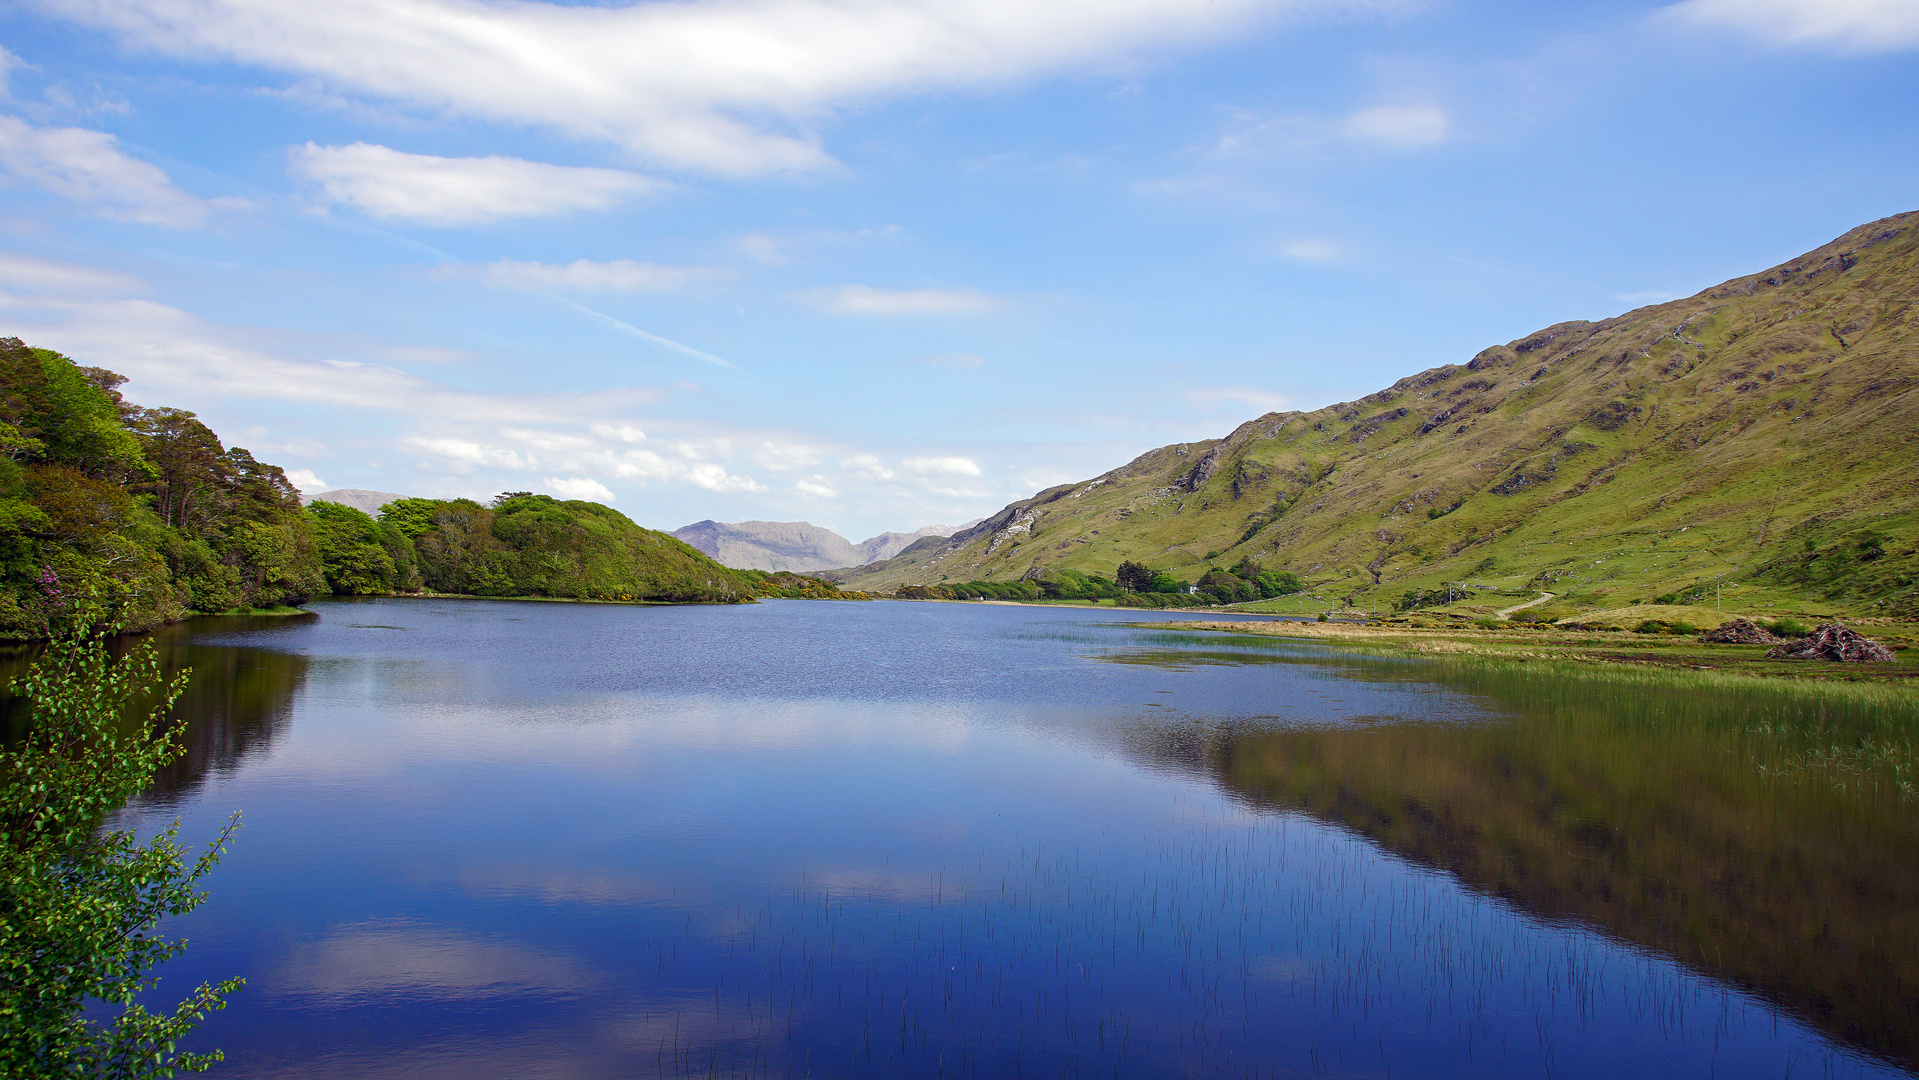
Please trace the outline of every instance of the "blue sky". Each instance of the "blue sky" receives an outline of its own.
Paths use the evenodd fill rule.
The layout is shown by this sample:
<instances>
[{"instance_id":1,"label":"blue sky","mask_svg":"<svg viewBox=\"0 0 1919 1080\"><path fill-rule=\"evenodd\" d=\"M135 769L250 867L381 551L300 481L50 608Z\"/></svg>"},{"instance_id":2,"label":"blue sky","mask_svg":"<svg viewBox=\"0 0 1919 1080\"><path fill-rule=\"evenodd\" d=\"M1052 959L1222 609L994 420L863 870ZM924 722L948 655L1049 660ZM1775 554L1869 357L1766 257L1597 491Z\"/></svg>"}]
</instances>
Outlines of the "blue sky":
<instances>
[{"instance_id":1,"label":"blue sky","mask_svg":"<svg viewBox=\"0 0 1919 1080\"><path fill-rule=\"evenodd\" d=\"M608 502L645 525L669 529L701 519L812 520L851 537L977 517L1047 485L1093 476L1159 444L1218 436L1268 409L1321 407L1565 319L1606 317L1781 262L1862 222L1919 207L1919 0L1689 0L1673 5L1271 0L694 0L576 5L429 0L22 0L0 12L7 95L0 113L0 331L127 374L133 401L193 409L228 441L286 468L306 490L356 486L439 497L530 490Z\"/></svg>"}]
</instances>

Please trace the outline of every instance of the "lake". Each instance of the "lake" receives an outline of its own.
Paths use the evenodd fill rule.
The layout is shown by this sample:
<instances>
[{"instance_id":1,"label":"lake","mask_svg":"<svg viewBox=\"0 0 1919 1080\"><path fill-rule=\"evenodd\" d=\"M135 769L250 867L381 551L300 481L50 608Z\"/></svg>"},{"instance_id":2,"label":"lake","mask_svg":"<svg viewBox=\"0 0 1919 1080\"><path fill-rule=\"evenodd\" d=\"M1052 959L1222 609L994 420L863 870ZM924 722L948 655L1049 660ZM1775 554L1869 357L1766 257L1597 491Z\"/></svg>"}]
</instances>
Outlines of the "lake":
<instances>
[{"instance_id":1,"label":"lake","mask_svg":"<svg viewBox=\"0 0 1919 1080\"><path fill-rule=\"evenodd\" d=\"M184 708L192 752L125 816L144 830L179 819L202 842L236 809L245 821L200 910L171 924L192 946L162 971L172 1001L196 982L241 974L249 983L197 1038L228 1053L216 1077L1351 1077L1906 1077L1919 1068L1919 804L1865 772L1765 748L1769 723L1876 724L1883 716L1780 717L1777 704L1654 690L1558 685L1518 669L1359 657L1328 646L1155 628L1163 613L984 605L778 601L738 607L636 607L444 600L319 602L311 617L197 620L156 637L169 662L196 671Z\"/></svg>"}]
</instances>

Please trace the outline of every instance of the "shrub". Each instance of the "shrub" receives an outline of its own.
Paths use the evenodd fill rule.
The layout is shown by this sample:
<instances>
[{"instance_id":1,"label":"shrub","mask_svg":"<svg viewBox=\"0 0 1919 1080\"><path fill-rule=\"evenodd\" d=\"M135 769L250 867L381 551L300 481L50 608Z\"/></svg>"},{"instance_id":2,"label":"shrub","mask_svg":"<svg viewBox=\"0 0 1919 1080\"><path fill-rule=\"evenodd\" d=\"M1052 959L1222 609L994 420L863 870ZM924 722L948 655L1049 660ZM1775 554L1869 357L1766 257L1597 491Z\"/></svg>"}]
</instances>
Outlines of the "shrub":
<instances>
[{"instance_id":1,"label":"shrub","mask_svg":"<svg viewBox=\"0 0 1919 1080\"><path fill-rule=\"evenodd\" d=\"M221 1054L179 1054L175 1043L241 985L239 978L200 987L170 1013L152 1013L134 999L155 982L150 971L185 947L153 933L162 917L190 912L204 898L193 886L218 860L237 820L197 859L178 843L178 824L142 845L130 830L100 830L100 823L183 751L180 731L166 716L187 679L163 680L157 650L145 642L116 663L102 637L84 631L56 640L13 688L33 704L27 734L0 753L0 1074L11 1078L154 1077L207 1069Z\"/></svg>"}]
</instances>

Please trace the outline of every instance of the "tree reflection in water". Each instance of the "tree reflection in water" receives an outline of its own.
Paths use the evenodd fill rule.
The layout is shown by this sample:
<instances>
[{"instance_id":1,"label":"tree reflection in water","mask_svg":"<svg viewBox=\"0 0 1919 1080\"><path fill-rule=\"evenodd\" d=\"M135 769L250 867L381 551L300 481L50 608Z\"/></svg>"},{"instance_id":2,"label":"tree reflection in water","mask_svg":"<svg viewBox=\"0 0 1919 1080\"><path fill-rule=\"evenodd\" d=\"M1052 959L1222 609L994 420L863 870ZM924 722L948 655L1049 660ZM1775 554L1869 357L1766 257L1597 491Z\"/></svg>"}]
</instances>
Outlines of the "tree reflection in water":
<instances>
[{"instance_id":1,"label":"tree reflection in water","mask_svg":"<svg viewBox=\"0 0 1919 1080\"><path fill-rule=\"evenodd\" d=\"M185 754L157 774L153 784L138 800L146 806L169 806L185 801L211 778L233 772L247 757L265 752L288 729L295 695L305 681L309 661L304 655L208 643L209 627L245 631L285 624L286 618L222 616L196 619L190 626L167 627L151 635L131 635L115 643L117 653L143 641L152 641L160 653L165 674L169 679L185 668L193 674L174 711L187 723ZM10 646L0 653L0 734L10 741L18 736L27 720L24 702L5 691L39 653L38 646Z\"/></svg>"}]
</instances>

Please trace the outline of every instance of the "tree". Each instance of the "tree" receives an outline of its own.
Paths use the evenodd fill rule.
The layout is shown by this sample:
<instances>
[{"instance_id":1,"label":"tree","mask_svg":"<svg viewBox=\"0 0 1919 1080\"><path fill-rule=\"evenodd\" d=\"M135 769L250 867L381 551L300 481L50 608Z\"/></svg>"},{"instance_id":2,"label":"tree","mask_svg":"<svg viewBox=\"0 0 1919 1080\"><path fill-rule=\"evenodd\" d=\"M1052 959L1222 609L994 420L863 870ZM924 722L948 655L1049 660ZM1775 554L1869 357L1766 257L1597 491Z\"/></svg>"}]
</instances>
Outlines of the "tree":
<instances>
[{"instance_id":1,"label":"tree","mask_svg":"<svg viewBox=\"0 0 1919 1080\"><path fill-rule=\"evenodd\" d=\"M1123 561L1116 569L1116 583L1123 590L1131 592L1150 592L1153 588L1153 570L1138 561Z\"/></svg>"},{"instance_id":2,"label":"tree","mask_svg":"<svg viewBox=\"0 0 1919 1080\"><path fill-rule=\"evenodd\" d=\"M0 751L0 1074L18 1080L88 1076L142 1078L205 1070L222 1055L179 1053L175 1043L243 984L238 978L200 987L170 1013L152 1013L133 999L156 982L152 969L185 948L154 933L162 918L191 911L205 898L194 886L216 863L238 822L237 814L207 851L195 857L178 843L178 822L144 845L128 830L100 831L103 819L149 783L155 771L182 753L181 732L167 717L188 676L163 680L157 650L145 642L116 663L102 635L83 629L56 640L13 688L33 704L26 735L14 746Z\"/></svg>"},{"instance_id":3,"label":"tree","mask_svg":"<svg viewBox=\"0 0 1919 1080\"><path fill-rule=\"evenodd\" d=\"M414 543L395 525L376 519L353 507L318 499L305 509L311 520L327 583L332 592L339 595L369 595L419 588Z\"/></svg>"}]
</instances>

